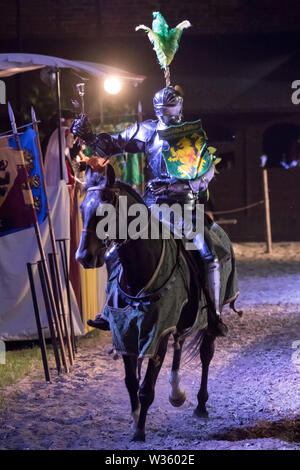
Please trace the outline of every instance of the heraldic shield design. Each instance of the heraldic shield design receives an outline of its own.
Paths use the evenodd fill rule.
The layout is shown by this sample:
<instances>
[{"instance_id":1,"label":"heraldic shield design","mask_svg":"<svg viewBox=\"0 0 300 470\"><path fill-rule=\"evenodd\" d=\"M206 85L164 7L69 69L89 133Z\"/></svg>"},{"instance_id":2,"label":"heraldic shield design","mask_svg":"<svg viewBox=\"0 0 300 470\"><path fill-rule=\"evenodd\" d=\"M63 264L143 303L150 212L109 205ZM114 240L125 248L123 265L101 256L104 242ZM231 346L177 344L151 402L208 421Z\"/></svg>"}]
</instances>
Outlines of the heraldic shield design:
<instances>
[{"instance_id":1,"label":"heraldic shield design","mask_svg":"<svg viewBox=\"0 0 300 470\"><path fill-rule=\"evenodd\" d=\"M158 131L159 137L169 143L169 149L163 150L163 156L170 176L180 179L184 179L189 180L201 177L209 170L216 158L214 154L216 149L212 147L207 147L207 137L202 125L201 120L188 122L178 125L171 126L166 129Z\"/></svg>"}]
</instances>

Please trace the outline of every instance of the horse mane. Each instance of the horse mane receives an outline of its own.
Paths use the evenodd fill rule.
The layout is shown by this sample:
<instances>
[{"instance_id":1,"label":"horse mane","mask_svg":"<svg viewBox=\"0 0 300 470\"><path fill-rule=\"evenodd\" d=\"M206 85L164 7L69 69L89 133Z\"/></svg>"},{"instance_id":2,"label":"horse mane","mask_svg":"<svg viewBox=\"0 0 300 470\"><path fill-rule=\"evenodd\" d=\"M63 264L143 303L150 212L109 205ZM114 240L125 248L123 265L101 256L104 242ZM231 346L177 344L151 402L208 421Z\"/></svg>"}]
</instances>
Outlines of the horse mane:
<instances>
[{"instance_id":1,"label":"horse mane","mask_svg":"<svg viewBox=\"0 0 300 470\"><path fill-rule=\"evenodd\" d=\"M138 191L133 188L128 184L120 180L116 180L115 185L121 189L122 189L127 192L135 199L137 199L137 202L146 205L144 200L143 198Z\"/></svg>"},{"instance_id":2,"label":"horse mane","mask_svg":"<svg viewBox=\"0 0 300 470\"><path fill-rule=\"evenodd\" d=\"M86 181L85 188L86 190L94 186L101 186L105 184L106 178L104 173L102 173L91 171L87 171L86 174ZM133 199L138 200L136 201L140 203L146 205L144 200L138 191L137 191L128 184L118 179L116 179L114 185L121 189L122 189L130 195L131 195Z\"/></svg>"}]
</instances>

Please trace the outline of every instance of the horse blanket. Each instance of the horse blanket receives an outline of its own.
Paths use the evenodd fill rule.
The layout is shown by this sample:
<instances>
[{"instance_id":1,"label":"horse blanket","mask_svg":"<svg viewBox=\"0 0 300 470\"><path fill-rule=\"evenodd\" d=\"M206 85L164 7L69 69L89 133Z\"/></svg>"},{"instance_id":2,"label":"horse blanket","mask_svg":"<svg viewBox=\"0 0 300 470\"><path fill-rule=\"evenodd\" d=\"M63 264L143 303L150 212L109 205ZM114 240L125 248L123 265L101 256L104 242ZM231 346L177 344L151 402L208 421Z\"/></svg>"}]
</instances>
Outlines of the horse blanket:
<instances>
[{"instance_id":1,"label":"horse blanket","mask_svg":"<svg viewBox=\"0 0 300 470\"><path fill-rule=\"evenodd\" d=\"M172 238L164 241L159 268L148 286L132 298L124 294L119 284L122 273L122 266L118 262L108 271L107 294L107 300L102 313L103 317L109 321L112 334L114 348L121 354L135 355L140 358L155 357L158 346L162 337L170 333L176 333L178 324L181 314L185 314L185 307L188 308L190 297L194 294L190 290L191 272L180 245ZM210 234L214 249L220 263L221 281L220 303L224 305L236 299L238 293L235 260L231 242L222 228L213 222L210 228ZM188 335L207 326L207 315L206 300L203 290L200 290L192 324L182 334Z\"/></svg>"}]
</instances>

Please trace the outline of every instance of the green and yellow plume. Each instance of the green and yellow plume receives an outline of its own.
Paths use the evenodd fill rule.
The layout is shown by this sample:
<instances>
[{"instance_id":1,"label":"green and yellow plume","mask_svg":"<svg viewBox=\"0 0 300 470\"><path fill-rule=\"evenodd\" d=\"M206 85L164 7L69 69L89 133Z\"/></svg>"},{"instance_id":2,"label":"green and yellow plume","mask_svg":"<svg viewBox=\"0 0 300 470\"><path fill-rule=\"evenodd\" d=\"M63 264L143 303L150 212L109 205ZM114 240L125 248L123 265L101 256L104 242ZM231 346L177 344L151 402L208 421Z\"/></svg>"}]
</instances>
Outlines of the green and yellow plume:
<instances>
[{"instance_id":1,"label":"green and yellow plume","mask_svg":"<svg viewBox=\"0 0 300 470\"><path fill-rule=\"evenodd\" d=\"M170 76L169 67L178 49L181 36L184 29L191 26L190 22L186 20L177 25L176 27L169 30L169 27L164 18L159 12L153 12L153 16L152 29L144 25L140 25L135 28L136 31L141 29L146 31L156 53L158 61L161 67L165 72L166 86L170 86Z\"/></svg>"}]
</instances>

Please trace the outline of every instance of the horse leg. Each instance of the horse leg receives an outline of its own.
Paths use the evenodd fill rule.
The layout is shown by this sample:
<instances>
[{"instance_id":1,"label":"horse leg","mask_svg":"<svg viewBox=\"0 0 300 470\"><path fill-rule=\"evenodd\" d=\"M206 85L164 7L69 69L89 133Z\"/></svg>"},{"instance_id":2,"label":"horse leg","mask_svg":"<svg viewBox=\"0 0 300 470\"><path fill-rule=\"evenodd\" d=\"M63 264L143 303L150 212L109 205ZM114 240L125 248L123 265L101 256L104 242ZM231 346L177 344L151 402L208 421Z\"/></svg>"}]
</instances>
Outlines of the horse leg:
<instances>
[{"instance_id":1,"label":"horse leg","mask_svg":"<svg viewBox=\"0 0 300 470\"><path fill-rule=\"evenodd\" d=\"M208 375L209 366L214 354L214 345L215 337L209 334L205 334L200 347L200 355L202 366L202 373L200 389L197 396L198 402L197 407L194 412L195 416L202 418L204 417L208 417L208 413L206 409L206 403L209 397L207 389Z\"/></svg>"},{"instance_id":2,"label":"horse leg","mask_svg":"<svg viewBox=\"0 0 300 470\"><path fill-rule=\"evenodd\" d=\"M180 378L179 372L182 350L184 340L178 341L175 335L174 340L174 352L171 372L169 378L169 382L171 386L171 390L169 396L169 402L175 407L180 407L184 403L186 399L186 395L184 390L179 387L181 376Z\"/></svg>"},{"instance_id":3,"label":"horse leg","mask_svg":"<svg viewBox=\"0 0 300 470\"><path fill-rule=\"evenodd\" d=\"M122 356L125 368L125 383L129 394L131 406L131 415L133 419L133 426L136 427L140 411L140 405L138 397L139 382L137 376L137 356L132 356L124 355Z\"/></svg>"},{"instance_id":4,"label":"horse leg","mask_svg":"<svg viewBox=\"0 0 300 470\"><path fill-rule=\"evenodd\" d=\"M148 360L148 366L146 372L143 382L140 387L139 392L139 399L141 406L138 422L137 426L136 431L133 437L133 441L145 441L145 426L147 414L148 410L152 403L154 399L155 393L155 387L156 381L162 365L167 349L169 334L162 339L155 357Z\"/></svg>"}]
</instances>

